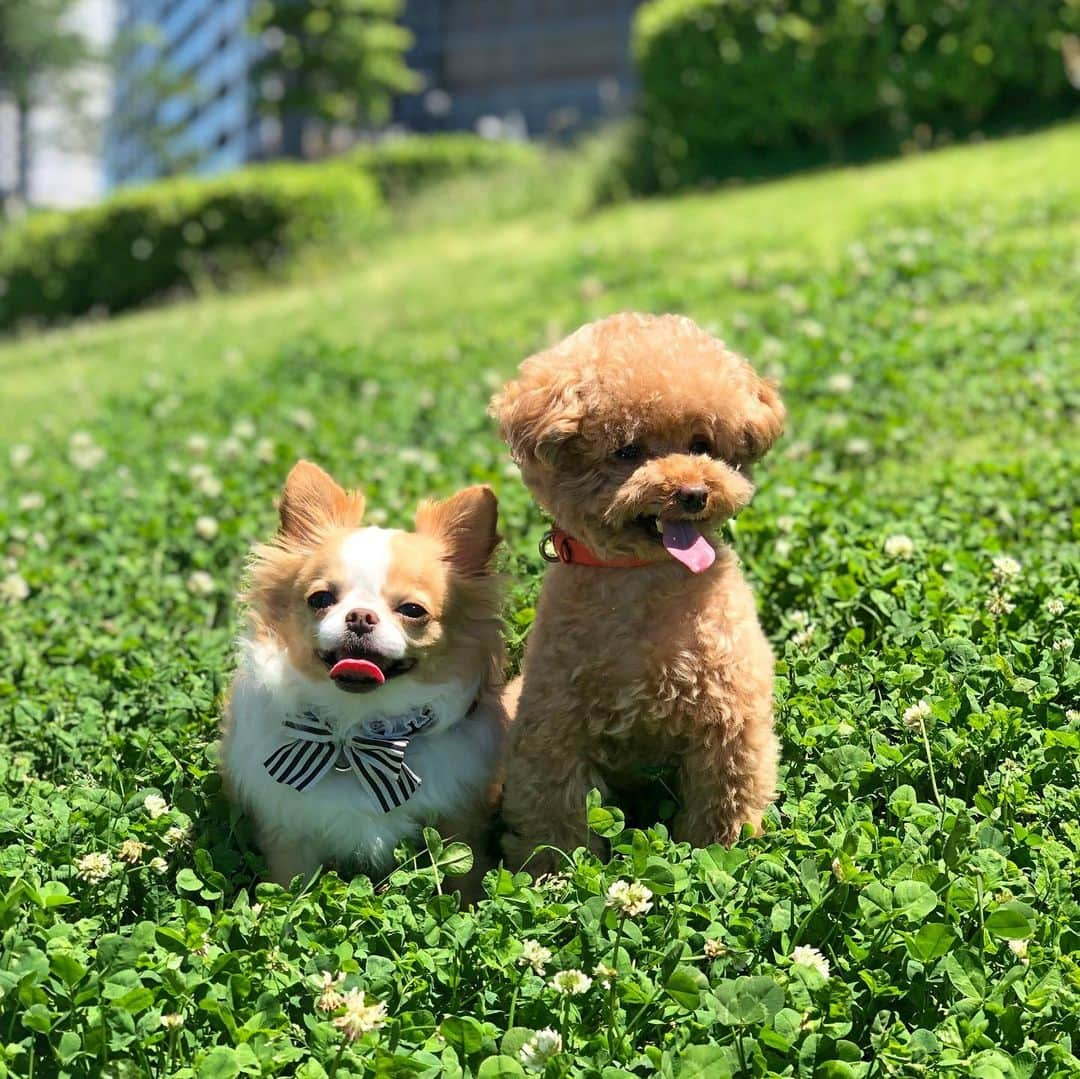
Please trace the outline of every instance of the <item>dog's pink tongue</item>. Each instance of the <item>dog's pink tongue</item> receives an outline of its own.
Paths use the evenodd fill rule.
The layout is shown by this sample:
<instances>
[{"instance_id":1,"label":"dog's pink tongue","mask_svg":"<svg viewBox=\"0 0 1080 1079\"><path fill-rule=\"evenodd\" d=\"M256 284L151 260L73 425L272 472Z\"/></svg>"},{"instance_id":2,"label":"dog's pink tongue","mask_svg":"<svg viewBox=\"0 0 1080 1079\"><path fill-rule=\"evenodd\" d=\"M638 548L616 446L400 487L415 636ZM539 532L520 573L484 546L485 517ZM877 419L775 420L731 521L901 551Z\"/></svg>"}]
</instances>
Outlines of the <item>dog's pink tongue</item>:
<instances>
[{"instance_id":1,"label":"dog's pink tongue","mask_svg":"<svg viewBox=\"0 0 1080 1079\"><path fill-rule=\"evenodd\" d=\"M382 670L375 664L367 660L349 658L338 661L329 672L331 678L337 678L343 676L354 678L368 678L379 684L384 683L386 679Z\"/></svg>"},{"instance_id":2,"label":"dog's pink tongue","mask_svg":"<svg viewBox=\"0 0 1080 1079\"><path fill-rule=\"evenodd\" d=\"M668 521L663 523L663 545L670 555L695 573L700 573L708 569L715 561L716 555L714 548L692 523L684 521Z\"/></svg>"}]
</instances>

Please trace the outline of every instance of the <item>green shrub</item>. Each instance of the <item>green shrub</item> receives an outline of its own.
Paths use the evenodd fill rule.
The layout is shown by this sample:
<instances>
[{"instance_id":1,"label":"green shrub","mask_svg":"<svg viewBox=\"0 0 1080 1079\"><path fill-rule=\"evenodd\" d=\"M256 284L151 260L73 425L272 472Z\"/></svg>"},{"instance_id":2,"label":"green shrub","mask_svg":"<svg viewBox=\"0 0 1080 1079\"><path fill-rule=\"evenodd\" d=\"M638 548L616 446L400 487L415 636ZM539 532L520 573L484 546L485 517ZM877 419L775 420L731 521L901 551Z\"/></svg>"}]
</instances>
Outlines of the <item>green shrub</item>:
<instances>
[{"instance_id":1,"label":"green shrub","mask_svg":"<svg viewBox=\"0 0 1080 1079\"><path fill-rule=\"evenodd\" d=\"M374 177L384 195L391 199L401 198L432 182L466 173L484 171L528 161L535 156L535 149L526 143L486 139L471 134L448 134L387 139L379 143L360 147L349 154L352 161Z\"/></svg>"},{"instance_id":2,"label":"green shrub","mask_svg":"<svg viewBox=\"0 0 1080 1079\"><path fill-rule=\"evenodd\" d=\"M1064 34L1080 30L1079 0L1029 0L1023 4L981 0L656 0L642 7L635 24L633 46L642 84L640 124L633 141L630 186L667 188L733 174L751 153L816 147L835 154L846 140L863 138L895 145L923 123L936 129L969 130L1004 110L1060 110L1074 95L1061 60Z\"/></svg>"},{"instance_id":3,"label":"green shrub","mask_svg":"<svg viewBox=\"0 0 1080 1079\"><path fill-rule=\"evenodd\" d=\"M118 194L98 206L71 212L34 215L0 235L0 330L26 320L51 321L95 310L120 311L174 290L189 290L203 277L224 285L239 272L274 267L302 246L325 238L371 228L381 218L381 198L371 177L337 164L326 166L275 165L245 169L221 177L172 179Z\"/></svg>"}]
</instances>

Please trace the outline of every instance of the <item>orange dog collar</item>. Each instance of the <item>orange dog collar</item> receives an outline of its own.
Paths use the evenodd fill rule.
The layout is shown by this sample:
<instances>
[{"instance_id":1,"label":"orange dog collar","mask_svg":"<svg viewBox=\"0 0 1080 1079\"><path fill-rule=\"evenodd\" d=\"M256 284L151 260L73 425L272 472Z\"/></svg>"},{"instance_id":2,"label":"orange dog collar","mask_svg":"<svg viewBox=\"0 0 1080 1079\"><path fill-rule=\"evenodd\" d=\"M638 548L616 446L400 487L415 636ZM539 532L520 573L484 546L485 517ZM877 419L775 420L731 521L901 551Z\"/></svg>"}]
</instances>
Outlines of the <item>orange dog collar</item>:
<instances>
[{"instance_id":1,"label":"orange dog collar","mask_svg":"<svg viewBox=\"0 0 1080 1079\"><path fill-rule=\"evenodd\" d=\"M656 564L663 559L628 559L605 560L600 558L587 546L560 529L553 529L544 534L539 545L539 551L542 558L549 563L561 562L565 564L603 568L633 568Z\"/></svg>"}]
</instances>

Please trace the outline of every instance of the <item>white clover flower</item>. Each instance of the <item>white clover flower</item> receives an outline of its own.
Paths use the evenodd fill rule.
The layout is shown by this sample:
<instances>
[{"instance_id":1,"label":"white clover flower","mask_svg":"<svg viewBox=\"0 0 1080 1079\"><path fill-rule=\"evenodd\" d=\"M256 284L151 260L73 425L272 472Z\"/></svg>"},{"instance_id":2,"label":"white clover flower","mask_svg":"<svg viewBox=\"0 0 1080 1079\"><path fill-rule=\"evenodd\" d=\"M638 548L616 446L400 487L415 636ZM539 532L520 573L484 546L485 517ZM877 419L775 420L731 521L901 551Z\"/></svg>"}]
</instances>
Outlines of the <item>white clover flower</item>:
<instances>
[{"instance_id":1,"label":"white clover flower","mask_svg":"<svg viewBox=\"0 0 1080 1079\"><path fill-rule=\"evenodd\" d=\"M243 442L238 438L234 436L228 436L219 444L217 452L219 457L225 460L235 460L243 455L245 448Z\"/></svg>"},{"instance_id":2,"label":"white clover flower","mask_svg":"<svg viewBox=\"0 0 1080 1079\"><path fill-rule=\"evenodd\" d=\"M186 589L195 596L205 597L213 594L216 588L215 580L207 571L195 570L188 576L186 583Z\"/></svg>"},{"instance_id":3,"label":"white clover flower","mask_svg":"<svg viewBox=\"0 0 1080 1079\"><path fill-rule=\"evenodd\" d=\"M69 461L77 469L81 471L90 471L97 467L105 458L105 451L99 446L92 444L87 446L73 446L69 451Z\"/></svg>"},{"instance_id":4,"label":"white clover flower","mask_svg":"<svg viewBox=\"0 0 1080 1079\"><path fill-rule=\"evenodd\" d=\"M137 840L131 839L127 839L121 843L116 856L122 861L128 864L137 864L141 859L143 852L147 849L145 844Z\"/></svg>"},{"instance_id":5,"label":"white clover flower","mask_svg":"<svg viewBox=\"0 0 1080 1079\"><path fill-rule=\"evenodd\" d=\"M209 498L216 498L220 496L223 490L223 485L221 480L217 476L210 472L206 472L196 480L196 487L199 492Z\"/></svg>"},{"instance_id":6,"label":"white clover flower","mask_svg":"<svg viewBox=\"0 0 1080 1079\"><path fill-rule=\"evenodd\" d=\"M10 463L13 469L18 470L22 468L29 462L33 455L33 448L26 444L16 444L11 447L9 451L9 457Z\"/></svg>"},{"instance_id":7,"label":"white clover flower","mask_svg":"<svg viewBox=\"0 0 1080 1079\"><path fill-rule=\"evenodd\" d=\"M366 400L371 401L378 397L380 393L380 386L377 381L369 379L364 381L360 386L361 396Z\"/></svg>"},{"instance_id":8,"label":"white clover flower","mask_svg":"<svg viewBox=\"0 0 1080 1079\"><path fill-rule=\"evenodd\" d=\"M292 411L290 418L295 426L304 431L310 431L315 428L316 422L314 415L308 410L303 408L298 408Z\"/></svg>"},{"instance_id":9,"label":"white clover flower","mask_svg":"<svg viewBox=\"0 0 1080 1079\"><path fill-rule=\"evenodd\" d=\"M217 519L212 516L207 515L203 515L198 517L195 523L195 532L198 537L208 542L212 540L218 535L219 529L219 525Z\"/></svg>"},{"instance_id":10,"label":"white clover flower","mask_svg":"<svg viewBox=\"0 0 1080 1079\"><path fill-rule=\"evenodd\" d=\"M0 601L14 604L25 601L30 595L30 587L23 577L17 573L10 573L0 583Z\"/></svg>"},{"instance_id":11,"label":"white clover flower","mask_svg":"<svg viewBox=\"0 0 1080 1079\"><path fill-rule=\"evenodd\" d=\"M256 426L250 418L242 417L235 422L232 428L232 434L237 438L249 441L254 438L257 432Z\"/></svg>"},{"instance_id":12,"label":"white clover flower","mask_svg":"<svg viewBox=\"0 0 1080 1079\"><path fill-rule=\"evenodd\" d=\"M327 1012L335 1011L344 1004L344 998L339 990L346 977L345 972L339 972L336 976L327 971L321 971L320 995L315 1005L316 1009Z\"/></svg>"},{"instance_id":13,"label":"white clover flower","mask_svg":"<svg viewBox=\"0 0 1080 1079\"><path fill-rule=\"evenodd\" d=\"M342 1032L347 1040L354 1041L365 1033L377 1029L385 1023L387 1018L387 1009L384 1003L366 1003L363 990L355 988L345 994L342 1002L345 1012L333 1020L333 1025Z\"/></svg>"},{"instance_id":14,"label":"white clover flower","mask_svg":"<svg viewBox=\"0 0 1080 1079\"><path fill-rule=\"evenodd\" d=\"M112 866L112 861L109 855L103 852L95 852L83 856L76 860L76 876L80 879L92 884L100 883L109 876Z\"/></svg>"},{"instance_id":15,"label":"white clover flower","mask_svg":"<svg viewBox=\"0 0 1080 1079\"><path fill-rule=\"evenodd\" d=\"M796 528L796 519L790 516L784 515L776 518L776 526L781 532L790 533Z\"/></svg>"},{"instance_id":16,"label":"white clover flower","mask_svg":"<svg viewBox=\"0 0 1080 1079\"><path fill-rule=\"evenodd\" d=\"M825 334L825 327L818 321L811 319L804 319L798 324L798 328L805 337L812 340L819 340L823 338Z\"/></svg>"},{"instance_id":17,"label":"white clover flower","mask_svg":"<svg viewBox=\"0 0 1080 1079\"><path fill-rule=\"evenodd\" d=\"M376 525L380 525L385 524L389 517L387 510L382 507L375 507L366 513L366 519L369 524Z\"/></svg>"},{"instance_id":18,"label":"white clover flower","mask_svg":"<svg viewBox=\"0 0 1080 1079\"><path fill-rule=\"evenodd\" d=\"M912 557L916 548L913 540L905 534L895 534L888 536L884 542L884 552L888 557L896 559L906 559Z\"/></svg>"},{"instance_id":19,"label":"white clover flower","mask_svg":"<svg viewBox=\"0 0 1080 1079\"><path fill-rule=\"evenodd\" d=\"M761 360L766 361L774 360L780 357L784 352L784 345L779 339L770 336L764 339L758 351L758 354Z\"/></svg>"},{"instance_id":20,"label":"white clover flower","mask_svg":"<svg viewBox=\"0 0 1080 1079\"><path fill-rule=\"evenodd\" d=\"M804 966L816 970L825 981L830 977L830 964L823 954L816 948L809 946L801 945L794 948L791 959L794 964Z\"/></svg>"},{"instance_id":21,"label":"white clover flower","mask_svg":"<svg viewBox=\"0 0 1080 1079\"><path fill-rule=\"evenodd\" d=\"M25 511L31 511L43 508L45 504L45 496L39 492L28 492L20 496L18 503L19 509Z\"/></svg>"},{"instance_id":22,"label":"white clover flower","mask_svg":"<svg viewBox=\"0 0 1080 1079\"><path fill-rule=\"evenodd\" d=\"M1012 613L1015 609L1015 604L1009 601L1007 594L995 589L991 593L985 605L988 612L995 617Z\"/></svg>"},{"instance_id":23,"label":"white clover flower","mask_svg":"<svg viewBox=\"0 0 1080 1079\"><path fill-rule=\"evenodd\" d=\"M1080 710L1076 709L1068 709L1066 712L1066 717L1069 722L1080 722Z\"/></svg>"},{"instance_id":24,"label":"white clover flower","mask_svg":"<svg viewBox=\"0 0 1080 1079\"><path fill-rule=\"evenodd\" d=\"M1023 940L1013 939L1008 941L1008 948L1019 961L1025 965L1029 962L1028 955L1028 940Z\"/></svg>"},{"instance_id":25,"label":"white clover flower","mask_svg":"<svg viewBox=\"0 0 1080 1079\"><path fill-rule=\"evenodd\" d=\"M69 447L73 449L88 448L94 445L94 441L91 435L87 431L79 429L73 432L69 437Z\"/></svg>"},{"instance_id":26,"label":"white clover flower","mask_svg":"<svg viewBox=\"0 0 1080 1079\"><path fill-rule=\"evenodd\" d=\"M653 893L644 885L638 882L630 882L623 880L617 880L609 886L606 896L606 905L618 911L625 916L634 917L646 913L651 909Z\"/></svg>"},{"instance_id":27,"label":"white clover flower","mask_svg":"<svg viewBox=\"0 0 1080 1079\"><path fill-rule=\"evenodd\" d=\"M845 372L841 372L831 375L827 381L827 387L831 392L839 394L845 394L851 392L855 386L854 378L849 374Z\"/></svg>"},{"instance_id":28,"label":"white clover flower","mask_svg":"<svg viewBox=\"0 0 1080 1079\"><path fill-rule=\"evenodd\" d=\"M168 870L168 864L164 858L159 856L154 858L148 863L150 869L159 875L164 875Z\"/></svg>"},{"instance_id":29,"label":"white clover flower","mask_svg":"<svg viewBox=\"0 0 1080 1079\"><path fill-rule=\"evenodd\" d=\"M592 984L592 979L580 970L573 968L556 973L551 980L550 984L558 993L566 995L580 995L586 993Z\"/></svg>"},{"instance_id":30,"label":"white clover flower","mask_svg":"<svg viewBox=\"0 0 1080 1079\"><path fill-rule=\"evenodd\" d=\"M1000 583L1003 583L1019 576L1022 571L1021 565L1016 559L1009 556L998 556L993 559L993 567L992 571L994 579Z\"/></svg>"},{"instance_id":31,"label":"white clover flower","mask_svg":"<svg viewBox=\"0 0 1080 1079\"><path fill-rule=\"evenodd\" d=\"M916 729L922 727L930 716L932 711L931 706L925 699L921 699L917 703L910 706L903 712L902 721L906 727Z\"/></svg>"},{"instance_id":32,"label":"white clover flower","mask_svg":"<svg viewBox=\"0 0 1080 1079\"><path fill-rule=\"evenodd\" d=\"M518 965L529 965L537 975L544 975L546 964L552 959L552 951L533 939L527 939L522 942L522 951L517 960Z\"/></svg>"},{"instance_id":33,"label":"white clover flower","mask_svg":"<svg viewBox=\"0 0 1080 1079\"><path fill-rule=\"evenodd\" d=\"M778 558L787 558L790 554L793 548L793 544L790 540L783 538L778 538L774 545L774 550Z\"/></svg>"},{"instance_id":34,"label":"white clover flower","mask_svg":"<svg viewBox=\"0 0 1080 1079\"><path fill-rule=\"evenodd\" d=\"M605 989L610 988L612 982L616 980L618 972L616 968L604 963L598 963L593 971L593 975Z\"/></svg>"},{"instance_id":35,"label":"white clover flower","mask_svg":"<svg viewBox=\"0 0 1080 1079\"><path fill-rule=\"evenodd\" d=\"M172 826L165 832L164 839L167 845L172 848L180 847L187 844L190 840L190 830L186 827L176 826Z\"/></svg>"},{"instance_id":36,"label":"white clover flower","mask_svg":"<svg viewBox=\"0 0 1080 1079\"><path fill-rule=\"evenodd\" d=\"M407 446L398 451L398 459L405 464L420 464L424 458L424 451L417 447Z\"/></svg>"},{"instance_id":37,"label":"white clover flower","mask_svg":"<svg viewBox=\"0 0 1080 1079\"><path fill-rule=\"evenodd\" d=\"M1073 650L1074 642L1072 638L1062 638L1055 641L1052 646L1053 651L1061 653L1069 653Z\"/></svg>"},{"instance_id":38,"label":"white clover flower","mask_svg":"<svg viewBox=\"0 0 1080 1079\"><path fill-rule=\"evenodd\" d=\"M365 455L371 448L371 443L369 438L360 434L353 440L352 447L354 453L359 456Z\"/></svg>"},{"instance_id":39,"label":"white clover flower","mask_svg":"<svg viewBox=\"0 0 1080 1079\"><path fill-rule=\"evenodd\" d=\"M715 959L724 956L728 950L726 945L718 939L711 938L705 940L703 948L704 954L708 959Z\"/></svg>"},{"instance_id":40,"label":"white clover flower","mask_svg":"<svg viewBox=\"0 0 1080 1079\"><path fill-rule=\"evenodd\" d=\"M1057 598L1051 598L1046 601L1045 607L1048 613L1055 616L1060 615L1065 612L1065 605L1063 601Z\"/></svg>"},{"instance_id":41,"label":"white clover flower","mask_svg":"<svg viewBox=\"0 0 1080 1079\"><path fill-rule=\"evenodd\" d=\"M866 438L853 438L848 440L845 446L845 452L852 456L866 456L872 451L872 445Z\"/></svg>"},{"instance_id":42,"label":"white clover flower","mask_svg":"<svg viewBox=\"0 0 1080 1079\"><path fill-rule=\"evenodd\" d=\"M554 1056L562 1051L563 1045L561 1035L551 1028L544 1028L533 1035L520 1049L519 1056L522 1065L529 1072L538 1073L544 1070L548 1061Z\"/></svg>"},{"instance_id":43,"label":"white clover flower","mask_svg":"<svg viewBox=\"0 0 1080 1079\"><path fill-rule=\"evenodd\" d=\"M156 794L149 794L144 799L143 805L145 810L151 819L157 819L166 814L170 811L170 807L164 798Z\"/></svg>"},{"instance_id":44,"label":"white clover flower","mask_svg":"<svg viewBox=\"0 0 1080 1079\"><path fill-rule=\"evenodd\" d=\"M276 456L276 446L273 440L268 438L261 438L255 445L255 457L260 463L267 464L274 463Z\"/></svg>"},{"instance_id":45,"label":"white clover flower","mask_svg":"<svg viewBox=\"0 0 1080 1079\"><path fill-rule=\"evenodd\" d=\"M162 1026L169 1030L174 1030L178 1029L182 1026L184 1021L182 1015L175 1013L163 1013L160 1018L160 1022Z\"/></svg>"},{"instance_id":46,"label":"white clover flower","mask_svg":"<svg viewBox=\"0 0 1080 1079\"><path fill-rule=\"evenodd\" d=\"M204 434L196 433L189 436L185 442L185 446L188 452L197 455L202 455L206 454L210 446L210 439Z\"/></svg>"}]
</instances>

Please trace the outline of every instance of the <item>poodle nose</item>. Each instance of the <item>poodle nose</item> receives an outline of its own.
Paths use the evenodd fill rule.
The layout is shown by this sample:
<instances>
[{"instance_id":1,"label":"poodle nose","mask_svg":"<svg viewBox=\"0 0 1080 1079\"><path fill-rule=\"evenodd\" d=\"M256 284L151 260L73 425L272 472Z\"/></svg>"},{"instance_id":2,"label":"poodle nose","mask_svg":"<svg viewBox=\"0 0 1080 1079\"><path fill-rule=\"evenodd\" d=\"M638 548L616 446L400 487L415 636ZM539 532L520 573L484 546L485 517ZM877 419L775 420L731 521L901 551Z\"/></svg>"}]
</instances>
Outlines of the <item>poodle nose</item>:
<instances>
[{"instance_id":1,"label":"poodle nose","mask_svg":"<svg viewBox=\"0 0 1080 1079\"><path fill-rule=\"evenodd\" d=\"M705 508L708 498L708 492L706 488L701 486L683 487L676 492L676 501L680 507L688 512L699 512Z\"/></svg>"},{"instance_id":2,"label":"poodle nose","mask_svg":"<svg viewBox=\"0 0 1080 1079\"><path fill-rule=\"evenodd\" d=\"M345 617L346 626L356 634L361 636L371 632L379 623L379 616L372 610L364 608L355 608L347 613Z\"/></svg>"}]
</instances>

